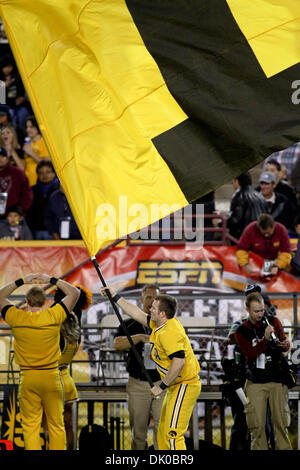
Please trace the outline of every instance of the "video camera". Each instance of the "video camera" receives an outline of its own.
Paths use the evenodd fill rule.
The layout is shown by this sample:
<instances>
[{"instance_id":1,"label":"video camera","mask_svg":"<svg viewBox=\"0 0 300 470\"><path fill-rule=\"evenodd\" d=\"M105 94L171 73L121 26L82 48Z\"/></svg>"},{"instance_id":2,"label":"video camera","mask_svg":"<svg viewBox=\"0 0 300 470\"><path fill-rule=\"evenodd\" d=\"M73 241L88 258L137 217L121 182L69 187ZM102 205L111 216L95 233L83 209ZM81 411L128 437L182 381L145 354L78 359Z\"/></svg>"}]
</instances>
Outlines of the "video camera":
<instances>
[{"instance_id":1,"label":"video camera","mask_svg":"<svg viewBox=\"0 0 300 470\"><path fill-rule=\"evenodd\" d=\"M252 293L257 292L261 293L261 287L259 285L253 284L248 284L244 292L246 296Z\"/></svg>"},{"instance_id":2,"label":"video camera","mask_svg":"<svg viewBox=\"0 0 300 470\"><path fill-rule=\"evenodd\" d=\"M252 284L248 284L244 292L246 296L254 292L257 292L261 294L264 300L265 306L267 306L264 311L264 315L262 319L262 323L266 326L270 325L270 321L272 322L273 318L276 314L276 306L271 303L269 297L264 294L261 291L261 289L259 285ZM274 333L271 333L271 338L274 345L278 344L280 341L275 335Z\"/></svg>"}]
</instances>

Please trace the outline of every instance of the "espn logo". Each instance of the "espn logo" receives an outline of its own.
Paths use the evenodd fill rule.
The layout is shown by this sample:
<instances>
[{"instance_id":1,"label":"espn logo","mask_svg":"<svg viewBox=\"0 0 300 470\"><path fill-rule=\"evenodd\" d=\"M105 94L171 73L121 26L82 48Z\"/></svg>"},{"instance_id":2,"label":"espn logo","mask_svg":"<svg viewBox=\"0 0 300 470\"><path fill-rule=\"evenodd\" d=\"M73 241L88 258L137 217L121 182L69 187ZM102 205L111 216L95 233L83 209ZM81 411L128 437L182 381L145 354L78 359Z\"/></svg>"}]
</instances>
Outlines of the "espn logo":
<instances>
[{"instance_id":1,"label":"espn logo","mask_svg":"<svg viewBox=\"0 0 300 470\"><path fill-rule=\"evenodd\" d=\"M14 450L13 449L13 445L11 440L0 440L0 451Z\"/></svg>"},{"instance_id":2,"label":"espn logo","mask_svg":"<svg viewBox=\"0 0 300 470\"><path fill-rule=\"evenodd\" d=\"M185 286L204 286L215 287L221 284L223 272L223 264L218 260L213 260L209 261L205 260L187 261L172 261L158 260L156 261L148 260L146 261L139 261L137 273L136 284L141 285L152 283L160 285Z\"/></svg>"}]
</instances>

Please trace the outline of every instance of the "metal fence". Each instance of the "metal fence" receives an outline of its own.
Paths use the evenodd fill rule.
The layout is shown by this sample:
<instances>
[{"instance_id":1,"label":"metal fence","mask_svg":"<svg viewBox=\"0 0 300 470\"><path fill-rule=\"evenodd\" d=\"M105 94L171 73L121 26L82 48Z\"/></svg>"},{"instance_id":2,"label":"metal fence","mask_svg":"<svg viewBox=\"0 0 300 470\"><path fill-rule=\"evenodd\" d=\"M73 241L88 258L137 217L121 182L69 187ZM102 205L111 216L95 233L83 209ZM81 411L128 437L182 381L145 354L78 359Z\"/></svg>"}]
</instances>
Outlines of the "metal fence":
<instances>
[{"instance_id":1,"label":"metal fence","mask_svg":"<svg viewBox=\"0 0 300 470\"><path fill-rule=\"evenodd\" d=\"M222 382L222 374L221 359L225 351L227 336L232 323L243 319L246 315L244 304L244 296L240 294L221 294L211 293L179 294L169 290L164 291L176 296L178 303L178 315L181 319L189 317L214 319L214 326L197 326L186 329L194 351L203 351L198 354L201 366L201 378L203 383L218 384ZM82 350L88 355L90 380L100 384L113 385L126 383L127 375L124 354L113 351L113 340L117 329L110 327L101 329L101 323L104 317L113 313L110 303L98 295L94 295L93 306L82 316ZM292 361L296 364L300 361L300 337L298 340L298 307L300 300L299 293L268 294L273 304L277 305L277 315L283 324L286 333L292 345L289 355ZM138 305L140 301L137 293L124 293L127 299ZM76 357L72 367L74 371L76 363Z\"/></svg>"}]
</instances>

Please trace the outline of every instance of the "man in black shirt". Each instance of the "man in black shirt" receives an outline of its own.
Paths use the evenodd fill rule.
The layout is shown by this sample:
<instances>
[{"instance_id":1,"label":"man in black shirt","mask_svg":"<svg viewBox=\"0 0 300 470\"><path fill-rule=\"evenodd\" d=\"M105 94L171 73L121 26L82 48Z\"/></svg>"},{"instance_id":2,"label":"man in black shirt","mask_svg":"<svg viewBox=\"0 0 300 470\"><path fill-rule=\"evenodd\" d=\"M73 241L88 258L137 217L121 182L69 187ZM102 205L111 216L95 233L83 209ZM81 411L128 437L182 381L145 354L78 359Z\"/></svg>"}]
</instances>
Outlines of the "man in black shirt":
<instances>
[{"instance_id":1,"label":"man in black shirt","mask_svg":"<svg viewBox=\"0 0 300 470\"><path fill-rule=\"evenodd\" d=\"M160 394L159 398L155 398L151 392L149 383L142 372L138 362L131 348L127 337L125 336L121 324L114 338L114 346L116 350L121 351L128 350L127 369L129 374L129 378L126 390L128 394L128 406L132 436L132 450L143 450L147 449L147 436L150 414L152 413L154 424L154 433L153 440L154 448L157 449L157 430L159 422L161 409L165 393ZM160 377L157 371L154 363L150 358L150 352L149 333L143 325L132 319L127 319L125 323L138 352L144 360L145 367L150 375L153 383L160 382ZM143 287L141 296L142 308L145 313L150 314L150 308L156 295L159 295L159 288L155 285L150 284Z\"/></svg>"},{"instance_id":2,"label":"man in black shirt","mask_svg":"<svg viewBox=\"0 0 300 470\"><path fill-rule=\"evenodd\" d=\"M283 193L278 191L276 186L275 190L276 178L273 172L268 172L266 171L261 174L259 179L260 185L258 189L264 198L266 202L267 208L266 213L269 213L273 217L275 221L280 223L288 229L292 227L295 214L295 207L292 203Z\"/></svg>"}]
</instances>

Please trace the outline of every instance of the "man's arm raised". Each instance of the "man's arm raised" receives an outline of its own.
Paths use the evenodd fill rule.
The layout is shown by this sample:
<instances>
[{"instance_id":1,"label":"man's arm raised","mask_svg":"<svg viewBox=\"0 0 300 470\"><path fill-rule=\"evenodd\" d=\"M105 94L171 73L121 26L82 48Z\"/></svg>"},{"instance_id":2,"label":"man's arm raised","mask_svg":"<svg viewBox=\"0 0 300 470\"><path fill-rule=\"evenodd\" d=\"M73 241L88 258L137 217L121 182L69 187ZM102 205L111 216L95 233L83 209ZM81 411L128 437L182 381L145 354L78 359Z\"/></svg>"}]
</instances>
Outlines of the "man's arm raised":
<instances>
[{"instance_id":1,"label":"man's arm raised","mask_svg":"<svg viewBox=\"0 0 300 470\"><path fill-rule=\"evenodd\" d=\"M106 291L109 290L111 295L113 299L117 304L126 314L132 318L145 326L148 326L147 319L147 314L140 309L140 308L126 300L118 294L117 295L113 289L108 287L105 287L100 289L100 293L105 297L107 297Z\"/></svg>"},{"instance_id":2,"label":"man's arm raised","mask_svg":"<svg viewBox=\"0 0 300 470\"><path fill-rule=\"evenodd\" d=\"M62 299L62 301L70 313L72 311L78 300L80 295L80 290L73 285L64 280L55 278L50 276L46 274L41 274L40 277L40 282L43 283L50 283L57 286L57 287L67 296Z\"/></svg>"},{"instance_id":3,"label":"man's arm raised","mask_svg":"<svg viewBox=\"0 0 300 470\"><path fill-rule=\"evenodd\" d=\"M38 278L39 278L40 274L36 273L33 274L31 273L23 277L7 284L0 288L0 312L4 306L9 305L15 305L9 301L8 298L12 293L16 289L21 286L25 284L32 284L36 283Z\"/></svg>"}]
</instances>

